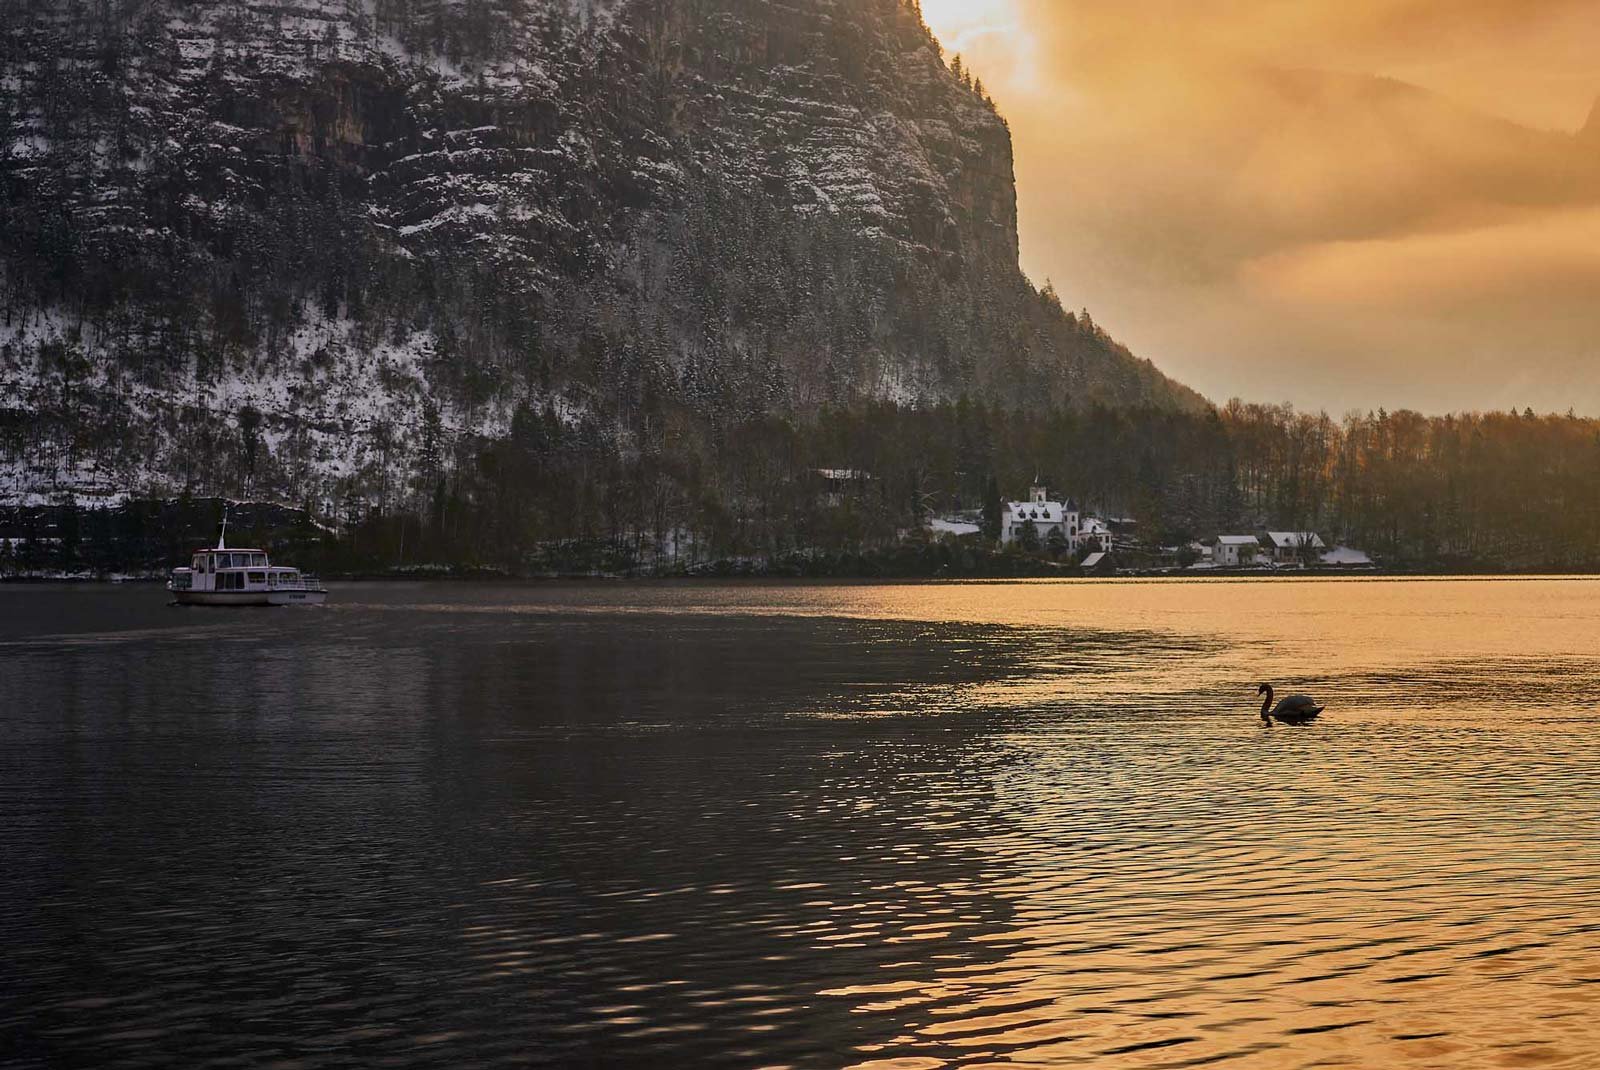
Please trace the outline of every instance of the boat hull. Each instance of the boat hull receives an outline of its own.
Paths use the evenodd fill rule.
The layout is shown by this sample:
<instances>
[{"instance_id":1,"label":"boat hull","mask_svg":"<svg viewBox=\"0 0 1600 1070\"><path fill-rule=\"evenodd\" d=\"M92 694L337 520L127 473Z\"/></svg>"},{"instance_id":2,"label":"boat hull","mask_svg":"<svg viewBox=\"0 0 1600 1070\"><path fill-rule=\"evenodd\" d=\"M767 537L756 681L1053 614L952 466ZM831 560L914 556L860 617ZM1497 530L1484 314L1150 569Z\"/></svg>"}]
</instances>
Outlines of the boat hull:
<instances>
[{"instance_id":1,"label":"boat hull","mask_svg":"<svg viewBox=\"0 0 1600 1070\"><path fill-rule=\"evenodd\" d=\"M173 592L177 603L181 605L231 606L266 606L321 605L326 601L327 593L325 589L301 590L213 591L177 590Z\"/></svg>"}]
</instances>

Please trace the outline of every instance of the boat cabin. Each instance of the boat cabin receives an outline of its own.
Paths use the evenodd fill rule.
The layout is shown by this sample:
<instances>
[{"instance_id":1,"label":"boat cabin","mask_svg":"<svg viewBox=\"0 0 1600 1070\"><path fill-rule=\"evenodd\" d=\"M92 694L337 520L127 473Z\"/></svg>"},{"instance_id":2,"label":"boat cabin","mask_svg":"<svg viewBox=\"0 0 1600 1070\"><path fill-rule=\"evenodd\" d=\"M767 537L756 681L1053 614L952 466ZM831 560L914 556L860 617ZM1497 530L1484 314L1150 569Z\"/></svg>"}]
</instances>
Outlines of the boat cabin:
<instances>
[{"instance_id":1,"label":"boat cabin","mask_svg":"<svg viewBox=\"0 0 1600 1070\"><path fill-rule=\"evenodd\" d=\"M296 568L272 565L265 551L259 549L226 547L227 519L225 515L217 547L198 549L193 555L190 566L174 568L167 586L173 592L178 605L274 606L295 605L319 605L325 602L328 593L315 575L301 572Z\"/></svg>"},{"instance_id":2,"label":"boat cabin","mask_svg":"<svg viewBox=\"0 0 1600 1070\"><path fill-rule=\"evenodd\" d=\"M174 589L195 591L240 592L286 590L304 590L317 585L308 583L297 568L271 565L265 552L258 549L208 549L196 550L189 568L178 568L173 571Z\"/></svg>"}]
</instances>

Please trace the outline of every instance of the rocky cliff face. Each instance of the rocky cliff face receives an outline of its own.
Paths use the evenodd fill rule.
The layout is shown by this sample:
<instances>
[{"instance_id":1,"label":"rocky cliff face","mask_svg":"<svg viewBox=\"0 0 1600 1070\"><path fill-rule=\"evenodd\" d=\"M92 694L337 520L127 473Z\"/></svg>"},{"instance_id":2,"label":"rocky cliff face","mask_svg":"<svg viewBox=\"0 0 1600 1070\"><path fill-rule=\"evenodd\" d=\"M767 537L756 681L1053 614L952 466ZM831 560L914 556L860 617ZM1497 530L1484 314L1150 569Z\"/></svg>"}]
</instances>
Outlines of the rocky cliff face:
<instances>
[{"instance_id":1,"label":"rocky cliff face","mask_svg":"<svg viewBox=\"0 0 1600 1070\"><path fill-rule=\"evenodd\" d=\"M992 106L947 68L915 9L900 0L164 0L118 4L8 0L0 84L0 495L241 490L319 504L404 497L462 457L461 443L506 434L521 413L624 448L673 419L706 424L878 399L912 402L969 395L1005 405L1135 403L1192 408L1200 400L1034 291L1019 272L1010 137Z\"/></svg>"}]
</instances>

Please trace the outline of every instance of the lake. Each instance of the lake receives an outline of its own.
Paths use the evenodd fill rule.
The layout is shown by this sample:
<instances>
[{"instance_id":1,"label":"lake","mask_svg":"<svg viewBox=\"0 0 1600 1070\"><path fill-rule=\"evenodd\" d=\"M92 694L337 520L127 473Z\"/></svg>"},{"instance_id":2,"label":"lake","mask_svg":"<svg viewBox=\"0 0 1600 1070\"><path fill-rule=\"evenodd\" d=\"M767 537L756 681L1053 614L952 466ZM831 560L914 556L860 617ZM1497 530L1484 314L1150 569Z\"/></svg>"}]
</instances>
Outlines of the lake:
<instances>
[{"instance_id":1,"label":"lake","mask_svg":"<svg viewBox=\"0 0 1600 1070\"><path fill-rule=\"evenodd\" d=\"M1129 1067L1590 1067L1600 1056L1600 732L1600 582L1396 579L901 584L341 584L323 609L177 609L153 586L0 586L0 1063L10 1066L753 1066L925 1068L990 1065ZM1262 727L1255 685L1311 692L1329 711L1309 728Z\"/></svg>"}]
</instances>

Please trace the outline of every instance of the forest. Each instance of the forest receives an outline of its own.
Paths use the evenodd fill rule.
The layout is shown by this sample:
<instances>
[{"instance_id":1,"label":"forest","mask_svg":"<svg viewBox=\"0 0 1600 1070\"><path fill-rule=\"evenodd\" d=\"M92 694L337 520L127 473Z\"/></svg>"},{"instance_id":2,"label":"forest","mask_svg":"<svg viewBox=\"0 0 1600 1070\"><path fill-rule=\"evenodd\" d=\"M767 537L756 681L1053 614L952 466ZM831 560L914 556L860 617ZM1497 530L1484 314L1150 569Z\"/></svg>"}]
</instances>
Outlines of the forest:
<instances>
[{"instance_id":1,"label":"forest","mask_svg":"<svg viewBox=\"0 0 1600 1070\"><path fill-rule=\"evenodd\" d=\"M481 563L506 550L513 562L560 545L604 547L633 562L672 556L673 532L683 532L695 558L773 557L798 551L840 552L920 540L931 515L981 511L993 531L1001 496L1021 496L1036 477L1102 515L1135 517L1143 541L1152 548L1265 528L1318 531L1329 541L1362 547L1393 568L1572 569L1600 566L1600 420L1532 412L1429 416L1407 411L1352 414L1343 419L1236 400L1206 413L1108 409L1013 412L966 401L915 409L886 404L825 411L810 421L765 417L717 428L646 411L633 440L642 447L628 456L597 448L550 419L519 419L509 439L493 444L439 483L417 530ZM866 473L842 494L823 485L819 468Z\"/></svg>"},{"instance_id":2,"label":"forest","mask_svg":"<svg viewBox=\"0 0 1600 1070\"><path fill-rule=\"evenodd\" d=\"M1019 574L1034 566L997 553L988 534L959 541L927 532L929 518L965 511L993 528L1001 496L1021 496L1036 477L1102 515L1135 518L1140 539L1151 551L1221 534L1275 528L1318 531L1329 541L1362 547L1391 569L1589 571L1600 566L1600 420L1527 411L1431 417L1408 411L1329 416L1236 401L1201 414L1146 410L1009 411L965 400L920 408L883 404L826 410L806 419L767 415L719 423L650 397L624 439L527 408L518 411L506 438L455 441L429 448L407 488L386 505L354 501L344 513L236 507L234 531L331 571L486 570L509 574L759 572L831 574ZM0 511L0 570L160 570L214 535L220 506L210 498L204 507L147 502L95 513L71 506ZM234 455L243 473L249 448L243 431Z\"/></svg>"}]
</instances>

